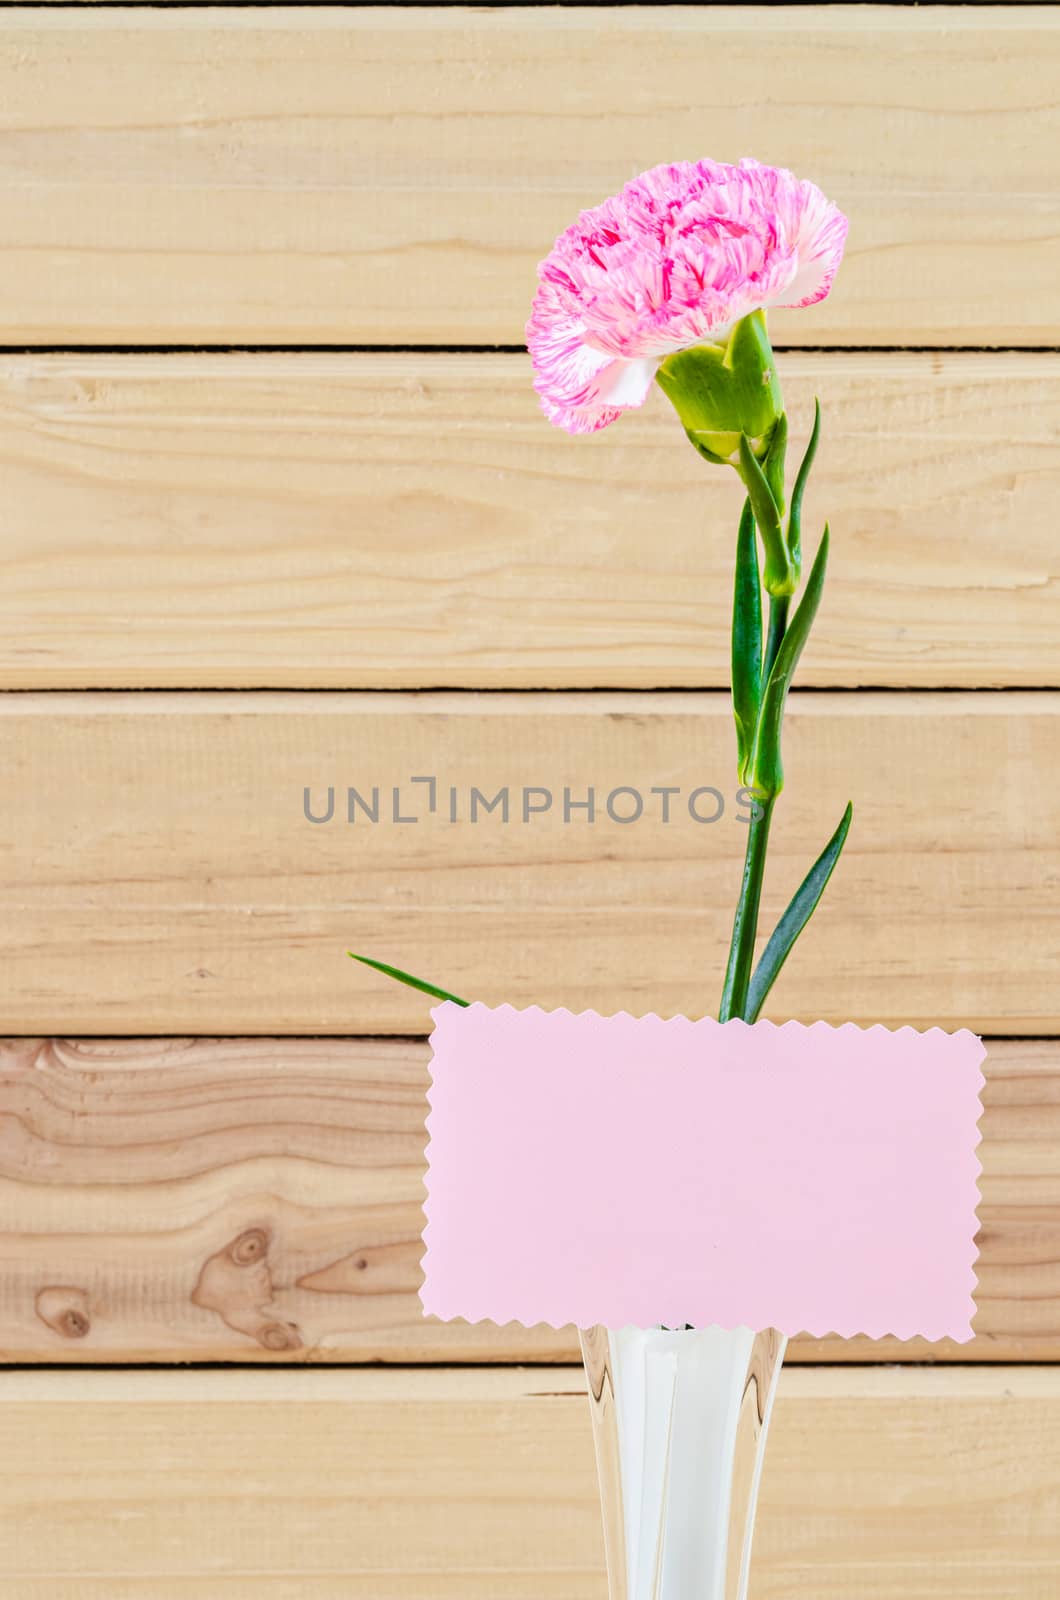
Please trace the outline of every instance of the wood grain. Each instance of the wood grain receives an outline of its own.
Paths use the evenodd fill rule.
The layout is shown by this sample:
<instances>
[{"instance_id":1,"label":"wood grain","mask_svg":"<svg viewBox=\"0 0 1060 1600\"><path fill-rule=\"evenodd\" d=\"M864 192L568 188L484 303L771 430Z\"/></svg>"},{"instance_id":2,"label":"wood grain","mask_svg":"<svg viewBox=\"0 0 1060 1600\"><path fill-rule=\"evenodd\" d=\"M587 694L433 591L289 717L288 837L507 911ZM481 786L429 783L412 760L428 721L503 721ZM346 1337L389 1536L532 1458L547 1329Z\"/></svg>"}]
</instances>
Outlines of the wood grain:
<instances>
[{"instance_id":1,"label":"wood grain","mask_svg":"<svg viewBox=\"0 0 1060 1600\"><path fill-rule=\"evenodd\" d=\"M346 949L364 950L482 1000L698 1014L714 1009L746 835L734 777L730 707L722 694L590 695L53 694L0 699L0 962L0 1027L4 1033L418 1033L430 1027L424 998L348 962ZM849 800L856 806L850 841L825 903L773 991L773 1016L972 1027L983 1033L1044 1035L1060 1027L1060 935L1055 906L1060 860L1060 795L1050 781L1060 729L1060 699L1054 692L1003 694L808 694L795 698L786 729L787 786L774 830L763 923L771 926ZM349 786L370 804L378 787L378 823L345 820ZM472 788L491 802L507 787L511 809L469 818ZM308 823L303 808L307 786L312 814L325 817L329 786L337 796L331 823ZM579 810L591 787L597 816Z\"/></svg>"},{"instance_id":2,"label":"wood grain","mask_svg":"<svg viewBox=\"0 0 1060 1600\"><path fill-rule=\"evenodd\" d=\"M789 7L454 8L4 9L0 96L5 109L5 204L0 215L0 339L10 343L324 342L519 343L540 257L582 206L598 202L640 169L675 157L756 155L812 176L852 217L850 248L834 295L819 309L777 317L780 341L819 344L1039 345L1060 319L1060 234L1054 164L1060 21L1053 7Z\"/></svg>"},{"instance_id":3,"label":"wood grain","mask_svg":"<svg viewBox=\"0 0 1060 1600\"><path fill-rule=\"evenodd\" d=\"M0 358L0 452L4 489L0 529L0 687L727 687L733 527L740 499L734 474L706 468L685 444L663 396L605 433L573 442L543 421L521 356L306 355L25 357ZM1054 509L1060 496L1060 357L1037 355L791 355L784 358L785 386L800 448L815 390L825 398L825 436L807 505L808 528L830 519L834 539L826 613L800 670L802 682L827 686L1060 685L1060 633L1055 624L1060 562Z\"/></svg>"},{"instance_id":4,"label":"wood grain","mask_svg":"<svg viewBox=\"0 0 1060 1600\"><path fill-rule=\"evenodd\" d=\"M8 1600L299 1600L606 1600L588 1405L580 1369L548 1371L216 1373L12 1373L0 1377L0 1513L5 1524L0 1567ZM755 1600L1051 1600L1060 1553L1060 1373L1055 1369L820 1369L782 1372L763 1480L756 1539Z\"/></svg>"},{"instance_id":5,"label":"wood grain","mask_svg":"<svg viewBox=\"0 0 1060 1600\"><path fill-rule=\"evenodd\" d=\"M0 1042L0 1360L11 1362L246 1361L307 1362L577 1360L574 1332L424 1319L418 1301L427 1048L424 1042L338 1039L18 1040ZM788 1360L1058 1360L1060 1351L1060 1044L1040 1041L991 1041L986 1070L977 1336L972 1344L806 1339L791 1341Z\"/></svg>"}]
</instances>

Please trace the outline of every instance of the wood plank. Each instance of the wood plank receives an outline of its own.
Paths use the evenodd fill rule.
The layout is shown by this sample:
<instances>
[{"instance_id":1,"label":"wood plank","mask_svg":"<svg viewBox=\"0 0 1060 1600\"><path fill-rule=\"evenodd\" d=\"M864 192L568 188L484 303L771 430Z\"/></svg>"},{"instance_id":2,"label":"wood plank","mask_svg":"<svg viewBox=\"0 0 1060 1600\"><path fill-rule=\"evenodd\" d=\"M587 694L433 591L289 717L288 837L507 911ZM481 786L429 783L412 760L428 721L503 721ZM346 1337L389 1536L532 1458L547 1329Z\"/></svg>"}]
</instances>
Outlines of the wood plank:
<instances>
[{"instance_id":1,"label":"wood plank","mask_svg":"<svg viewBox=\"0 0 1060 1600\"><path fill-rule=\"evenodd\" d=\"M0 814L6 819L0 850L0 1031L7 1033L417 1033L429 1028L424 997L351 965L344 951L360 948L488 1001L700 1014L715 1007L744 846L727 699L720 694L596 695L53 694L0 699ZM1054 768L1060 722L1056 692L1003 694L803 694L791 708L786 735L788 784L775 829L763 917L772 924L851 796L857 812L849 846L825 904L773 992L773 1016L974 1027L981 1033L1043 1035L1060 1029L1060 942L1055 887L1060 869L1060 793L1042 778ZM378 822L345 820L348 785L370 803L378 786ZM507 787L510 807L469 819L472 788L491 802ZM324 817L329 785L338 796L331 823L307 822L302 804ZM563 808L592 790L598 815ZM678 790L664 823L662 788Z\"/></svg>"},{"instance_id":2,"label":"wood plank","mask_svg":"<svg viewBox=\"0 0 1060 1600\"><path fill-rule=\"evenodd\" d=\"M152 1040L0 1041L0 1359L10 1362L250 1361L291 1362L577 1360L573 1331L442 1322L423 1316L418 1302L427 1044L410 1040ZM788 1360L1059 1360L1060 1347L1060 1044L1041 1041L991 1041L986 1069L977 1336L971 1344L795 1339Z\"/></svg>"},{"instance_id":3,"label":"wood plank","mask_svg":"<svg viewBox=\"0 0 1060 1600\"><path fill-rule=\"evenodd\" d=\"M14 357L0 359L0 437L5 507L0 532L0 687L726 687L736 478L705 467L685 444L662 396L612 430L574 443L543 422L521 356L323 355ZM784 358L787 395L800 448L815 389L825 397L825 436L807 506L808 527L828 515L834 540L826 613L799 672L804 684L925 686L1060 685L1060 632L1054 624L1060 560L1054 512L1060 493L1060 355L798 355Z\"/></svg>"},{"instance_id":4,"label":"wood plank","mask_svg":"<svg viewBox=\"0 0 1060 1600\"><path fill-rule=\"evenodd\" d=\"M52 1373L0 1375L0 1406L5 1444L0 1466L0 1502L6 1527L0 1568L9 1600L221 1600L602 1600L606 1591L588 1412L580 1369L547 1372ZM1060 1373L1055 1369L820 1369L782 1372L764 1473L755 1547L757 1600L1048 1600L1060 1560Z\"/></svg>"},{"instance_id":5,"label":"wood plank","mask_svg":"<svg viewBox=\"0 0 1060 1600\"><path fill-rule=\"evenodd\" d=\"M582 206L598 202L643 166L702 153L733 160L749 152L816 178L853 219L849 255L833 299L810 314L778 317L780 341L822 344L1042 345L1060 320L1060 232L1054 167L1060 19L1052 7L657 7L584 8L410 9L404 7L93 10L4 9L0 69L6 191L0 222L0 339L9 343L518 343L540 257Z\"/></svg>"}]
</instances>

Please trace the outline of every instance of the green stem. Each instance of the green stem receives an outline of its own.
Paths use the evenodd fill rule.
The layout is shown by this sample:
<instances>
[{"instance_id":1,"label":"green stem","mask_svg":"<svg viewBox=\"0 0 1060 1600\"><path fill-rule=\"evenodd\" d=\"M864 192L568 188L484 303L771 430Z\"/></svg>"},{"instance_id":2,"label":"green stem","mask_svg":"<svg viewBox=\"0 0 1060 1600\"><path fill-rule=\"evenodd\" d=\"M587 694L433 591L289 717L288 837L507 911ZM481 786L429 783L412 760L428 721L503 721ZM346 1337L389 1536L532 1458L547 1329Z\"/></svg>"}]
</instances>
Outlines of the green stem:
<instances>
[{"instance_id":1,"label":"green stem","mask_svg":"<svg viewBox=\"0 0 1060 1600\"><path fill-rule=\"evenodd\" d=\"M760 815L750 823L740 894L735 913L719 1019L725 1021L745 1014L753 966L759 909L774 797L769 797L758 801ZM790 596L770 596L767 643L762 668L762 683L767 682L786 630L790 600Z\"/></svg>"},{"instance_id":2,"label":"green stem","mask_svg":"<svg viewBox=\"0 0 1060 1600\"><path fill-rule=\"evenodd\" d=\"M722 1022L743 1016L747 1005L748 991L752 970L760 902L774 797L768 797L758 802L757 814L750 823L740 894L734 919L731 943L719 1016Z\"/></svg>"}]
</instances>

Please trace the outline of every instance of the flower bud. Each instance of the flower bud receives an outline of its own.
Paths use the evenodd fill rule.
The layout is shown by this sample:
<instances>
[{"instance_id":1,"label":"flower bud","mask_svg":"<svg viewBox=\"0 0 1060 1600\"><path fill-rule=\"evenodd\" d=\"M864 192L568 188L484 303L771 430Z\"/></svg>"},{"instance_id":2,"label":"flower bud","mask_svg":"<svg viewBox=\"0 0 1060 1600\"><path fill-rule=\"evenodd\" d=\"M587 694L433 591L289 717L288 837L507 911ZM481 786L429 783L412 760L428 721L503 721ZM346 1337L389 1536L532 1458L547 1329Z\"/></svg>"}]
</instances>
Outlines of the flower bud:
<instances>
[{"instance_id":1,"label":"flower bud","mask_svg":"<svg viewBox=\"0 0 1060 1600\"><path fill-rule=\"evenodd\" d=\"M695 345L670 356L660 365L655 378L671 401L693 445L710 460L734 464L742 436L746 437L756 455L763 455L784 407L763 311L756 311L737 322L725 342Z\"/></svg>"}]
</instances>

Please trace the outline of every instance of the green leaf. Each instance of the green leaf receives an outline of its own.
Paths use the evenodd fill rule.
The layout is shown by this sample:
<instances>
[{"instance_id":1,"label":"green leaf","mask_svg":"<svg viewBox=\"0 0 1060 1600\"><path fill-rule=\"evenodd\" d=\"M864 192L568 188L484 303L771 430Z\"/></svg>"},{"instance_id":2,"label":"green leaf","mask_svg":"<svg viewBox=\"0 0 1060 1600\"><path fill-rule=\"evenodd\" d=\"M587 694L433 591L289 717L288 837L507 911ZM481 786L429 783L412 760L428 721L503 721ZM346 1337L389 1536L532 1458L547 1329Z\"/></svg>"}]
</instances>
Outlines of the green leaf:
<instances>
[{"instance_id":1,"label":"green leaf","mask_svg":"<svg viewBox=\"0 0 1060 1600\"><path fill-rule=\"evenodd\" d=\"M783 786L783 769L780 751L782 725L788 690L819 605L825 579L830 535L826 524L804 594L780 644L765 690L758 725L758 735L752 770L752 786L772 798L780 793Z\"/></svg>"},{"instance_id":2,"label":"green leaf","mask_svg":"<svg viewBox=\"0 0 1060 1600\"><path fill-rule=\"evenodd\" d=\"M437 998L453 1002L462 1007L469 1007L472 1003L441 988L385 963L348 951L347 956L403 984Z\"/></svg>"},{"instance_id":3,"label":"green leaf","mask_svg":"<svg viewBox=\"0 0 1060 1600\"><path fill-rule=\"evenodd\" d=\"M746 436L741 436L739 447L739 471L746 488L757 525L761 533L765 552L764 583L767 592L773 595L789 594L794 591L796 579L788 555L781 514L769 483L757 458Z\"/></svg>"},{"instance_id":4,"label":"green leaf","mask_svg":"<svg viewBox=\"0 0 1060 1600\"><path fill-rule=\"evenodd\" d=\"M839 825L790 902L769 940L750 981L744 1013L747 1022L755 1022L770 990L794 945L816 908L843 849L852 819L852 804L848 803Z\"/></svg>"},{"instance_id":5,"label":"green leaf","mask_svg":"<svg viewBox=\"0 0 1060 1600\"><path fill-rule=\"evenodd\" d=\"M815 418L812 433L798 471L791 498L788 535L788 546L793 562L798 569L801 559L801 517L803 496L816 453L820 434L821 416L820 403L815 398Z\"/></svg>"},{"instance_id":6,"label":"green leaf","mask_svg":"<svg viewBox=\"0 0 1060 1600\"><path fill-rule=\"evenodd\" d=\"M762 607L756 531L750 499L745 502L739 526L736 557L732 633L732 702L736 727L739 777L744 782L753 751L762 690Z\"/></svg>"},{"instance_id":7,"label":"green leaf","mask_svg":"<svg viewBox=\"0 0 1060 1600\"><path fill-rule=\"evenodd\" d=\"M782 522L781 515L769 483L746 435L741 435L739 447L740 469L757 523L767 541L778 538L782 535Z\"/></svg>"},{"instance_id":8,"label":"green leaf","mask_svg":"<svg viewBox=\"0 0 1060 1600\"><path fill-rule=\"evenodd\" d=\"M782 515L784 507L784 487L786 452L788 436L788 424L786 412L781 412L775 424L763 462L763 471L777 507Z\"/></svg>"}]
</instances>

